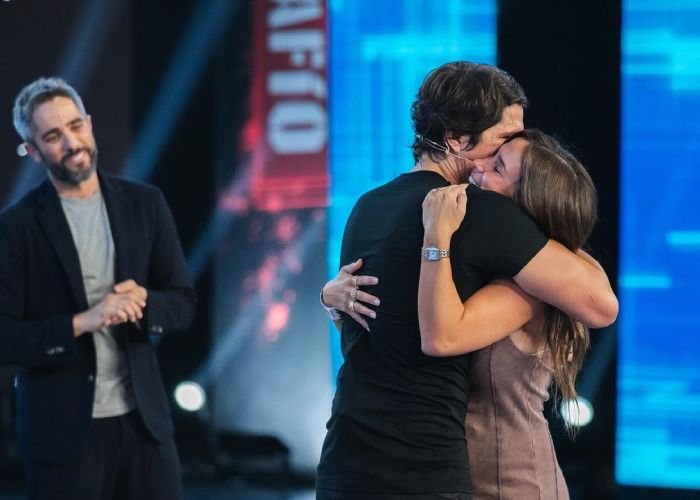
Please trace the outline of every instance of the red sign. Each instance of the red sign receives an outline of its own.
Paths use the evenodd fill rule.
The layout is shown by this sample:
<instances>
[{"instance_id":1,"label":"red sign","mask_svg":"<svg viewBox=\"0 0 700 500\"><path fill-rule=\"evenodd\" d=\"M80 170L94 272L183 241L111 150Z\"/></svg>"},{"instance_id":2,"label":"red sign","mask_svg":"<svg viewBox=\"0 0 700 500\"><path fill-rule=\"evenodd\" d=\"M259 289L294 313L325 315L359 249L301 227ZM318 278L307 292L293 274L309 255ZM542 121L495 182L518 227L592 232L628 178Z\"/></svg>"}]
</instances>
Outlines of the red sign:
<instances>
[{"instance_id":1,"label":"red sign","mask_svg":"<svg viewBox=\"0 0 700 500\"><path fill-rule=\"evenodd\" d=\"M265 211L277 211L285 209L326 207L329 180L327 164L328 122L327 97L327 37L326 4L325 0L257 0L251 4L254 10L253 71L251 98L251 116L247 126L246 141L251 149L251 195L254 208Z\"/></svg>"}]
</instances>

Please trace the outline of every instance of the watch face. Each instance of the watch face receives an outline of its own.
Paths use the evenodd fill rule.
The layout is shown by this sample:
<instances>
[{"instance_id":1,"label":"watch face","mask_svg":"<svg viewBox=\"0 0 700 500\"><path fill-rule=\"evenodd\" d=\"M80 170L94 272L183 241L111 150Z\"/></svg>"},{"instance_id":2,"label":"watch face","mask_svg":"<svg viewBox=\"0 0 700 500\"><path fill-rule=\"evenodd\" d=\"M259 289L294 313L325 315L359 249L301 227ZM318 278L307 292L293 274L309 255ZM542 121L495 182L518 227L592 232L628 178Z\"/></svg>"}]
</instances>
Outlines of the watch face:
<instances>
[{"instance_id":1,"label":"watch face","mask_svg":"<svg viewBox=\"0 0 700 500\"><path fill-rule=\"evenodd\" d=\"M446 258L450 256L449 250L442 250L436 247L424 247L421 252L422 256L429 261L436 261L441 259Z\"/></svg>"}]
</instances>

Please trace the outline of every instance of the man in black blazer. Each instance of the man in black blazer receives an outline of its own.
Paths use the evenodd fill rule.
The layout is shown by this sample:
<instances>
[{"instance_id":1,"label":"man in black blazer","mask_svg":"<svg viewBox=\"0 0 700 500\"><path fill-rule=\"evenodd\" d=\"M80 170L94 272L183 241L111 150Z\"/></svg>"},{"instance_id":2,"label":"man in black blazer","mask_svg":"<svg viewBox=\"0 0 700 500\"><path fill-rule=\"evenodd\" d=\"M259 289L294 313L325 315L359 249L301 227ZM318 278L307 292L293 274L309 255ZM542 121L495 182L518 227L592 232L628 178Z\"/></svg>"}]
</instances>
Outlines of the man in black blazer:
<instances>
[{"instance_id":1,"label":"man in black blazer","mask_svg":"<svg viewBox=\"0 0 700 500\"><path fill-rule=\"evenodd\" d=\"M18 95L13 109L14 123L28 153L47 167L48 179L0 214L0 363L20 366L16 379L19 446L25 461L31 499L181 499L182 487L169 407L150 336L186 329L194 317L196 298L170 211L158 188L112 177L97 170L97 152L90 119L76 90L58 78L42 78L24 87Z\"/></svg>"}]
</instances>

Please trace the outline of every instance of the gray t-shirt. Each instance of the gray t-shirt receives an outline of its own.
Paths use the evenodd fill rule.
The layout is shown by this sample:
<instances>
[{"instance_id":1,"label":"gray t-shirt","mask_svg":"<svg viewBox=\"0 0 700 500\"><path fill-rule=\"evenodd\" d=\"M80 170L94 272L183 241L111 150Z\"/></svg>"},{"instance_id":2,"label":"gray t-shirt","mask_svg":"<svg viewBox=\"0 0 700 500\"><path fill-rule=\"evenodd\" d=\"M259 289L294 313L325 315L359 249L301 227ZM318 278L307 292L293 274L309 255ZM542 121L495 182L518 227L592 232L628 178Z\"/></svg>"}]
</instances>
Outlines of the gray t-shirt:
<instances>
[{"instance_id":1,"label":"gray t-shirt","mask_svg":"<svg viewBox=\"0 0 700 500\"><path fill-rule=\"evenodd\" d=\"M61 198L61 203L69 225L78 252L86 296L90 307L96 304L112 291L114 284L114 263L115 251L107 212L101 192L97 191L92 197L84 199ZM124 338L115 334L110 327L93 332L96 355L96 368L95 389L92 416L96 418L119 416L127 413L136 407L131 388L130 374L124 348Z\"/></svg>"}]
</instances>

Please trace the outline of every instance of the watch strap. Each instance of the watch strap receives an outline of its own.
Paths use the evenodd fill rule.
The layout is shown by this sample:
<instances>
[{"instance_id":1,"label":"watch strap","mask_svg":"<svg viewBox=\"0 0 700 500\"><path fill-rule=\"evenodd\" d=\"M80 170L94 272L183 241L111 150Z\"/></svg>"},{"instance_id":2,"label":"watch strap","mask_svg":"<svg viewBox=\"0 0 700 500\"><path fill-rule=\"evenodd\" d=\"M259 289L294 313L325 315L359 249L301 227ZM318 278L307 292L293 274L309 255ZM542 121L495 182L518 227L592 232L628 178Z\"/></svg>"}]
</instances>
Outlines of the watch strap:
<instances>
[{"instance_id":1,"label":"watch strap","mask_svg":"<svg viewBox=\"0 0 700 500\"><path fill-rule=\"evenodd\" d=\"M325 304L323 300L323 289L322 289L319 296L321 305L324 309L328 315L330 319L334 321L341 320L342 318L340 311L333 307L330 307Z\"/></svg>"}]
</instances>

